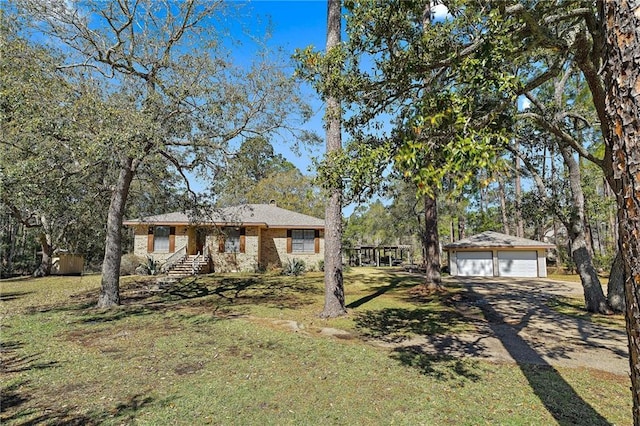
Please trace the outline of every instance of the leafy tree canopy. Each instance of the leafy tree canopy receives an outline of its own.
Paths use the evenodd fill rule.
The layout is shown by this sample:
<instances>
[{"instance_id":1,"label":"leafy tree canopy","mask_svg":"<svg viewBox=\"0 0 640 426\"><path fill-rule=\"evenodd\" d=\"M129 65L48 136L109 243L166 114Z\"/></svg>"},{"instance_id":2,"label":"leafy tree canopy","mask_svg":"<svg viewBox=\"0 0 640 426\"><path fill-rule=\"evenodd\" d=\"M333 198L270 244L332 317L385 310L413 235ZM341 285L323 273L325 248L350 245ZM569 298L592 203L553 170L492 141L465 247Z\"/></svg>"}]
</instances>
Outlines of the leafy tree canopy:
<instances>
[{"instance_id":1,"label":"leafy tree canopy","mask_svg":"<svg viewBox=\"0 0 640 426\"><path fill-rule=\"evenodd\" d=\"M144 170L151 171L169 170L185 177L187 172L210 178L219 175L236 142L244 137L266 136L284 130L294 139L306 137L298 126L311 112L297 94L296 84L286 73L281 61L274 62L264 46L258 46L253 63L248 67L235 65L230 51L232 40L226 37L224 21L232 17L233 4L191 0L179 3L148 0L121 2L86 1L81 3L45 2L34 0L18 0L7 10L22 24L32 28L35 40L52 41L61 47L66 55L57 62L57 69L75 70L82 78L68 82L76 89L84 87L82 81L89 82L93 96L82 96L79 102L84 103L81 116L70 128L81 130L88 150L81 158L94 159L103 168L94 170L94 175L102 178L109 194L101 295L98 305L108 307L119 303L118 273L121 255L121 230L133 180Z\"/></svg>"}]
</instances>

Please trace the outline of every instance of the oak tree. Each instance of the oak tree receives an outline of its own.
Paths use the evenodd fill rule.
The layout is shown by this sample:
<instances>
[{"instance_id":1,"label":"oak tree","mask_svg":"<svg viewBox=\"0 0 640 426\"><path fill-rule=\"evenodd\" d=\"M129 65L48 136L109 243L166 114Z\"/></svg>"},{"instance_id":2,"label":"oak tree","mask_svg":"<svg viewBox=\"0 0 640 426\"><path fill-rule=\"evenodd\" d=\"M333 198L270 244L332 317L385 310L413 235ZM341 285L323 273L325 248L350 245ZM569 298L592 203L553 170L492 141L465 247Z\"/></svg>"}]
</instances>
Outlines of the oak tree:
<instances>
[{"instance_id":1,"label":"oak tree","mask_svg":"<svg viewBox=\"0 0 640 426\"><path fill-rule=\"evenodd\" d=\"M107 111L111 132L91 141L100 148L94 155L109 159L110 199L107 217L101 293L98 302L100 308L119 304L119 269L122 250L122 223L133 179L146 163L160 163L186 177L188 172L211 177L207 171L223 162L232 142L244 136L264 136L291 125L290 119L303 111L292 82L280 65L267 60L266 53L258 48L253 62L248 69L234 65L227 41L224 20L231 18L231 5L219 2L189 0L184 2L143 0L135 1L89 1L76 4L25 0L17 2L18 8L43 39L57 40L71 58L59 67L80 69L100 81L103 88L102 97L109 100L113 107Z\"/></svg>"}]
</instances>

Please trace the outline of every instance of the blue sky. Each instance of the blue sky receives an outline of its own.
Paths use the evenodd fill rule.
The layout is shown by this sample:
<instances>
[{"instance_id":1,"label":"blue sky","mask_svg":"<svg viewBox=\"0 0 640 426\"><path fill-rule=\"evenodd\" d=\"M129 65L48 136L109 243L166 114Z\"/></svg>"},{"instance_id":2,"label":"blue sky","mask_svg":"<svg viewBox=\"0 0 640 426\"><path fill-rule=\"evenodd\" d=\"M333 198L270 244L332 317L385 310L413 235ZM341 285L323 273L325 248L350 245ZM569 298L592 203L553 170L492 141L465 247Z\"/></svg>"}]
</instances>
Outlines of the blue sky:
<instances>
[{"instance_id":1,"label":"blue sky","mask_svg":"<svg viewBox=\"0 0 640 426\"><path fill-rule=\"evenodd\" d=\"M244 40L242 46L234 51L235 61L241 63L251 61L255 46L242 35L242 31L248 29L252 35L261 35L266 27L270 27L270 38L267 44L273 49L281 49L286 57L290 57L296 50L312 45L319 50L324 50L326 39L326 1L314 0L254 0L252 1L233 2L240 7L238 22L229 22L233 36ZM324 152L324 145L316 146L300 146L297 150L293 148L294 141L276 136L270 139L275 151L297 166L305 174L314 174L313 165L313 158L320 158ZM324 140L323 117L323 104L313 89L307 85L302 87L303 93L312 107L315 113L311 120L304 125L305 129L314 131ZM197 191L205 190L205 184L194 179L190 179L193 188Z\"/></svg>"},{"instance_id":2,"label":"blue sky","mask_svg":"<svg viewBox=\"0 0 640 426\"><path fill-rule=\"evenodd\" d=\"M237 2L236 5L245 5L241 11L243 26L253 28L258 32L266 22L271 22L271 37L269 44L272 48L281 47L286 55L292 55L296 49L301 49L311 45L317 50L324 50L326 41L326 27L327 5L326 0L250 0L246 2ZM291 141L277 139L271 139L275 150L298 167L304 174L313 174L313 158L321 158L325 150L324 146L308 147L302 146L297 153L291 149ZM304 94L308 95L315 114L305 126L308 130L314 131L324 139L323 118L323 104L313 90L308 86L303 88ZM435 19L446 19L448 10L443 6L438 6L434 9ZM356 205L350 205L343 208L343 214L349 216L353 211ZM238 51L240 61L249 53Z\"/></svg>"},{"instance_id":3,"label":"blue sky","mask_svg":"<svg viewBox=\"0 0 640 426\"><path fill-rule=\"evenodd\" d=\"M250 0L246 2L238 2L237 5L245 5L241 13L244 17L244 24L262 26L267 19L271 21L272 38L268 44L272 47L280 47L290 56L299 48L304 48L310 45L314 46L316 50L324 50L326 41L326 22L327 4L326 0ZM289 141L273 140L274 148L286 158L293 163L305 174L313 173L312 157L321 157L324 152L324 146L309 148L302 147L298 154L291 150ZM303 87L304 93L309 96L312 105L316 114L306 125L306 129L313 130L324 139L324 130L322 125L323 105L311 87ZM445 6L439 5L434 8L435 19L445 19L448 11Z\"/></svg>"},{"instance_id":4,"label":"blue sky","mask_svg":"<svg viewBox=\"0 0 640 426\"><path fill-rule=\"evenodd\" d=\"M269 42L270 47L281 47L286 55L292 55L296 49L312 45L319 50L324 50L326 39L326 1L305 1L295 0L265 1L259 0L248 3L243 13L250 25L252 18L256 22L263 22L269 18L271 22L271 38ZM313 172L312 157L320 157L324 151L324 146L314 147L301 147L299 154L291 151L291 141L281 140L273 140L275 149L298 167L303 173L308 174ZM324 131L322 125L323 105L311 87L303 87L304 93L309 99L315 112L314 116L304 127L314 131L324 138Z\"/></svg>"}]
</instances>

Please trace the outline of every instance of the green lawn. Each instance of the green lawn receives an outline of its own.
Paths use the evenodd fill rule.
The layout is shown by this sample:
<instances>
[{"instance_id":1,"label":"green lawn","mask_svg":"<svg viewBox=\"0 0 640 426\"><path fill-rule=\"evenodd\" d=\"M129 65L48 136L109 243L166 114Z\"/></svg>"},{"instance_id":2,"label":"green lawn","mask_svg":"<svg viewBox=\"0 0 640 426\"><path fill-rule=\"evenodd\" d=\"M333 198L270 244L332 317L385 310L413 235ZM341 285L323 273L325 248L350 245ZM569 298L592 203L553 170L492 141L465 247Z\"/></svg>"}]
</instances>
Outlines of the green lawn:
<instances>
[{"instance_id":1,"label":"green lawn","mask_svg":"<svg viewBox=\"0 0 640 426\"><path fill-rule=\"evenodd\" d=\"M472 328L455 308L462 289L450 286L446 294L417 298L411 290L419 282L416 278L389 270L355 268L344 276L350 315L336 320L319 320L323 298L322 275L312 273L298 278L263 275L234 275L193 277L157 292L152 280L127 276L122 283L123 306L107 312L93 309L100 283L97 276L12 280L0 282L2 405L0 423L9 425L28 424L279 424L391 424L462 425L631 424L629 379L589 370L495 364L469 359L429 356L411 348L407 350L385 349L367 342L371 337L391 343L418 335L458 332ZM350 332L341 338L324 335L323 328L336 328Z\"/></svg>"}]
</instances>

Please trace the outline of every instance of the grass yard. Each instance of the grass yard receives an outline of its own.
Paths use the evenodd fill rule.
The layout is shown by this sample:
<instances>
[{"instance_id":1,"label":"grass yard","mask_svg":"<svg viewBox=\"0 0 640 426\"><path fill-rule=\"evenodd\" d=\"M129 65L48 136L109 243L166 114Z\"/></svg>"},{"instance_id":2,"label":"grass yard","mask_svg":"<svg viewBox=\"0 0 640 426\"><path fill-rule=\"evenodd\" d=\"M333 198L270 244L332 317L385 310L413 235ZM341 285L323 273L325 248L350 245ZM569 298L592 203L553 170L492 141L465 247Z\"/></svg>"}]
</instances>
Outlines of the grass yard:
<instances>
[{"instance_id":1,"label":"grass yard","mask_svg":"<svg viewBox=\"0 0 640 426\"><path fill-rule=\"evenodd\" d=\"M410 291L420 279L390 270L355 268L344 276L349 316L328 321L317 318L323 303L322 275L314 272L301 277L258 275L213 275L186 279L167 288L157 288L154 278L126 277L121 282L122 307L106 311L94 309L99 287L99 276L11 280L0 282L0 299L2 379L0 424L7 425L42 424L137 424L146 425L242 424L464 425L631 424L629 378L583 369L554 369L552 375L548 367L495 364L472 359L429 356L417 351L384 348L370 341L398 342L418 335L459 333L473 327L455 307L463 289L450 285L446 293L420 298ZM557 384L558 374L573 390L570 400Z\"/></svg>"}]
</instances>

